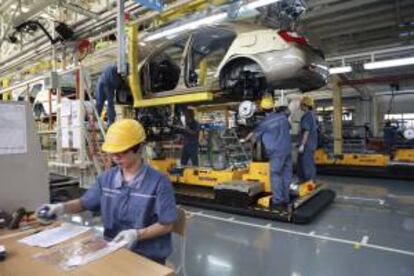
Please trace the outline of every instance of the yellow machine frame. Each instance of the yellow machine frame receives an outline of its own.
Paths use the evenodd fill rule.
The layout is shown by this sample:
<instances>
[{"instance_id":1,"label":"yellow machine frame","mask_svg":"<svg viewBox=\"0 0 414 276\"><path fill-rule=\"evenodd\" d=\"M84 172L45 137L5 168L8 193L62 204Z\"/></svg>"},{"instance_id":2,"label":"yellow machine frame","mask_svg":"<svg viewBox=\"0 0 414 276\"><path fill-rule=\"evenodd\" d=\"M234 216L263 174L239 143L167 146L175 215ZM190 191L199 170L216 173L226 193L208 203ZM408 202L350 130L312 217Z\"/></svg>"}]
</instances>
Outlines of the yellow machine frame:
<instances>
[{"instance_id":1,"label":"yellow machine frame","mask_svg":"<svg viewBox=\"0 0 414 276\"><path fill-rule=\"evenodd\" d=\"M394 161L405 162L413 162L414 164L414 149L397 149L395 152L394 159L393 159Z\"/></svg>"},{"instance_id":2,"label":"yellow machine frame","mask_svg":"<svg viewBox=\"0 0 414 276\"><path fill-rule=\"evenodd\" d=\"M149 99L144 99L143 94L141 89L140 80L138 76L138 28L137 24L129 25L128 38L128 61L130 68L128 79L130 89L134 100L133 105L134 108L139 108L155 106L159 106L177 104L197 102L212 101L214 97L213 96L213 92L209 91L202 91L194 93L162 97L155 98ZM202 64L202 71L206 73L206 60Z\"/></svg>"},{"instance_id":3,"label":"yellow machine frame","mask_svg":"<svg viewBox=\"0 0 414 276\"><path fill-rule=\"evenodd\" d=\"M390 157L388 155L380 154L343 154L339 157L332 158L322 149L318 149L315 153L315 163L318 165L334 165L353 166L357 166L380 167L386 167L390 161Z\"/></svg>"}]
</instances>

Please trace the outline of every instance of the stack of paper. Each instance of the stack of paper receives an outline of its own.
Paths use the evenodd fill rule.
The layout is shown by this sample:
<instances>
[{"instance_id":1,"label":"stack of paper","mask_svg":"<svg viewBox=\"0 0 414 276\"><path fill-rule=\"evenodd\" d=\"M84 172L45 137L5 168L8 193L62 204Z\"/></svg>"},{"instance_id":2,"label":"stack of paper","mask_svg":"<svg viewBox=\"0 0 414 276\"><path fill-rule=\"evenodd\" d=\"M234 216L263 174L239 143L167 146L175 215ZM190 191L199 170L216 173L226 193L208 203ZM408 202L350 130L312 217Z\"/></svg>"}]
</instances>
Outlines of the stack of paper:
<instances>
[{"instance_id":1,"label":"stack of paper","mask_svg":"<svg viewBox=\"0 0 414 276\"><path fill-rule=\"evenodd\" d=\"M86 232L90 229L89 227L79 226L67 223L64 223L60 226L49 230L45 230L39 233L24 238L18 241L25 244L32 246L37 246L46 248L57 244L65 241Z\"/></svg>"}]
</instances>

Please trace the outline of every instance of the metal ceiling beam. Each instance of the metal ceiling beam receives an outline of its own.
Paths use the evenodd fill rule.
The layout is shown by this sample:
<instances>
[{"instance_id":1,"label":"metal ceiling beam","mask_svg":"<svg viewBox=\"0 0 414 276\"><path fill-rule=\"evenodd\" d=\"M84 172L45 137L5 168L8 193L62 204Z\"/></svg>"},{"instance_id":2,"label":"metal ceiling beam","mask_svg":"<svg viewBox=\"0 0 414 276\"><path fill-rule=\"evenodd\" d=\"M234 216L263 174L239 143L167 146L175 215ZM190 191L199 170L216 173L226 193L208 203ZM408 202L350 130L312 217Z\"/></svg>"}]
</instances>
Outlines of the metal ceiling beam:
<instances>
[{"instance_id":1,"label":"metal ceiling beam","mask_svg":"<svg viewBox=\"0 0 414 276\"><path fill-rule=\"evenodd\" d=\"M14 0L9 0L5 2L0 5L0 14L2 14L6 13L6 14L10 12L10 8L9 10L10 5L11 5L17 1Z\"/></svg>"},{"instance_id":2,"label":"metal ceiling beam","mask_svg":"<svg viewBox=\"0 0 414 276\"><path fill-rule=\"evenodd\" d=\"M362 26L358 28L351 28L338 30L334 32L327 31L319 35L319 39L336 38L342 36L348 36L352 34L362 33L370 31L379 30L383 28L396 26L394 21L388 22L382 22L381 17L377 20L377 24L373 24L365 26Z\"/></svg>"},{"instance_id":3,"label":"metal ceiling beam","mask_svg":"<svg viewBox=\"0 0 414 276\"><path fill-rule=\"evenodd\" d=\"M317 19L311 20L305 20L303 23L306 29L310 29L322 27L328 25L332 25L338 22L350 21L374 14L381 13L393 10L393 4L387 2L386 4L375 7L371 9L367 9L357 10L350 13L343 13L339 14L334 17L322 17Z\"/></svg>"},{"instance_id":4,"label":"metal ceiling beam","mask_svg":"<svg viewBox=\"0 0 414 276\"><path fill-rule=\"evenodd\" d=\"M49 6L53 4L56 4L56 0L45 0L41 1L37 1L35 5L33 5L29 6L29 11L25 13L22 12L21 14L16 17L13 21L13 25L16 26L17 26L31 18L39 13Z\"/></svg>"},{"instance_id":5,"label":"metal ceiling beam","mask_svg":"<svg viewBox=\"0 0 414 276\"><path fill-rule=\"evenodd\" d=\"M59 1L59 4L63 7L67 8L67 9L76 13L78 13L87 17L97 20L99 19L99 15L95 13L89 11L77 5L71 3L67 3L64 1Z\"/></svg>"},{"instance_id":6,"label":"metal ceiling beam","mask_svg":"<svg viewBox=\"0 0 414 276\"><path fill-rule=\"evenodd\" d=\"M325 25L325 26L313 29L317 33L319 37L325 37L325 35L334 36L338 36L343 33L347 34L356 33L360 32L361 27L373 27L378 26L382 23L387 23L386 27L390 25L395 26L395 18L394 14L390 13L380 13L376 14L373 14L369 16L363 17L356 19L343 21Z\"/></svg>"},{"instance_id":7,"label":"metal ceiling beam","mask_svg":"<svg viewBox=\"0 0 414 276\"><path fill-rule=\"evenodd\" d=\"M354 1L349 1L345 2L341 1L341 4L337 4L319 9L312 10L308 13L305 13L304 19L320 18L321 17L330 15L336 13L342 13L346 11L351 11L355 9L362 8L363 5L367 5L382 2L382 0L352 0Z\"/></svg>"},{"instance_id":8,"label":"metal ceiling beam","mask_svg":"<svg viewBox=\"0 0 414 276\"><path fill-rule=\"evenodd\" d=\"M414 74L406 74L402 75L392 75L376 77L359 79L345 80L341 81L341 85L362 85L378 83L389 83L407 80L411 80L414 79Z\"/></svg>"}]
</instances>

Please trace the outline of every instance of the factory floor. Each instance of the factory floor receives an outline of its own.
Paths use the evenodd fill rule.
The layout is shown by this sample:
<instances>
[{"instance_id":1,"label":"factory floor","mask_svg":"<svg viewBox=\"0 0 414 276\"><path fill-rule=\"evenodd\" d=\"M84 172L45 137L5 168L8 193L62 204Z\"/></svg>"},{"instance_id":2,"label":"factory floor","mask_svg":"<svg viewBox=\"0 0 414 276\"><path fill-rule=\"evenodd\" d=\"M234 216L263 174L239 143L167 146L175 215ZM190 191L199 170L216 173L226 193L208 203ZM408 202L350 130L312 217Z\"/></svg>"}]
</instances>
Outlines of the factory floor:
<instances>
[{"instance_id":1,"label":"factory floor","mask_svg":"<svg viewBox=\"0 0 414 276\"><path fill-rule=\"evenodd\" d=\"M296 275L414 275L414 183L410 181L323 176L319 179L329 184L337 193L336 201L309 225L295 225L184 206L191 214L188 223L185 250L185 274L182 269L178 275L198 276L209 275L231 276L258 275ZM177 268L181 265L180 254L181 240L174 236L175 251L170 258Z\"/></svg>"}]
</instances>

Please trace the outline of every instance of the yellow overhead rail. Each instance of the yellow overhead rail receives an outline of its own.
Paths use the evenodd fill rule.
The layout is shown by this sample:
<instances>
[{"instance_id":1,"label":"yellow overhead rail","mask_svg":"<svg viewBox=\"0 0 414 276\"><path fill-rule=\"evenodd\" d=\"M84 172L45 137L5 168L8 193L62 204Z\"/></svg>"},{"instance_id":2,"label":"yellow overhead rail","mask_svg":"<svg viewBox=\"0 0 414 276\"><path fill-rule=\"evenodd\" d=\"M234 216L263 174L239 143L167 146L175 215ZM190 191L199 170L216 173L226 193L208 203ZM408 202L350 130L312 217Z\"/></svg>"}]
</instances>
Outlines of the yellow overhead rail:
<instances>
[{"instance_id":1,"label":"yellow overhead rail","mask_svg":"<svg viewBox=\"0 0 414 276\"><path fill-rule=\"evenodd\" d=\"M1 95L1 99L4 101L13 99L12 98L12 96L11 91L9 92L4 93ZM3 89L9 87L10 81L10 79L6 78L1 80L2 87Z\"/></svg>"},{"instance_id":2,"label":"yellow overhead rail","mask_svg":"<svg viewBox=\"0 0 414 276\"><path fill-rule=\"evenodd\" d=\"M133 25L129 26L128 37L128 57L129 71L128 80L130 89L133 97L134 103L133 102L134 107L143 99L141 90L140 79L138 75L138 28L137 23Z\"/></svg>"},{"instance_id":3,"label":"yellow overhead rail","mask_svg":"<svg viewBox=\"0 0 414 276\"><path fill-rule=\"evenodd\" d=\"M194 93L179 95L163 97L147 99L140 100L134 101L134 106L135 108L139 108L155 106L169 105L174 104L191 103L198 102L209 101L213 100L213 93L211 92L197 92L199 93Z\"/></svg>"}]
</instances>

